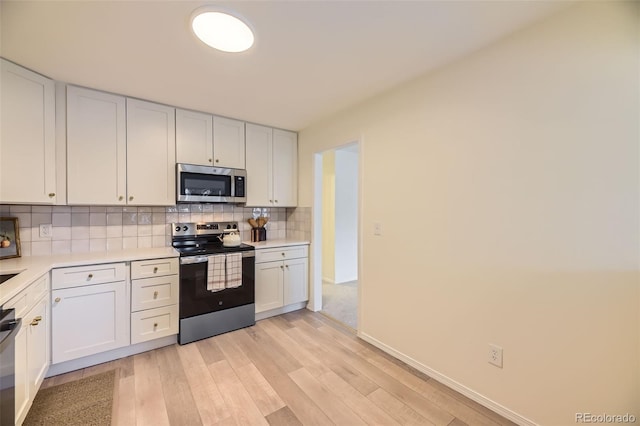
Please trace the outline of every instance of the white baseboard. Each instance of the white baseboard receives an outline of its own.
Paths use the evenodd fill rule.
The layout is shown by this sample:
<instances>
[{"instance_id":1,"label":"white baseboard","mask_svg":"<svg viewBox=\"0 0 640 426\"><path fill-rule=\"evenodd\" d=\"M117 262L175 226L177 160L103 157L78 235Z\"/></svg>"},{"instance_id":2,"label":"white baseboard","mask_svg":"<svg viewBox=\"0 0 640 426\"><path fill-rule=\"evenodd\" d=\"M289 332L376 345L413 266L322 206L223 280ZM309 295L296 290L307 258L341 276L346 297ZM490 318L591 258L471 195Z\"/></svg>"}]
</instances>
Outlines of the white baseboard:
<instances>
[{"instance_id":1,"label":"white baseboard","mask_svg":"<svg viewBox=\"0 0 640 426\"><path fill-rule=\"evenodd\" d=\"M161 338L112 350L85 357L51 365L47 372L46 377L49 377L92 366L155 349L177 343L177 335L172 335Z\"/></svg>"},{"instance_id":2,"label":"white baseboard","mask_svg":"<svg viewBox=\"0 0 640 426\"><path fill-rule=\"evenodd\" d=\"M300 302L275 309L258 313L255 314L255 320L257 321L268 318L274 316L279 315L290 312L305 308L308 302Z\"/></svg>"},{"instance_id":3,"label":"white baseboard","mask_svg":"<svg viewBox=\"0 0 640 426\"><path fill-rule=\"evenodd\" d=\"M538 426L536 423L475 391L429 367L402 353L390 347L367 334L358 331L358 336L362 339L423 373L474 401L521 426Z\"/></svg>"}]
</instances>

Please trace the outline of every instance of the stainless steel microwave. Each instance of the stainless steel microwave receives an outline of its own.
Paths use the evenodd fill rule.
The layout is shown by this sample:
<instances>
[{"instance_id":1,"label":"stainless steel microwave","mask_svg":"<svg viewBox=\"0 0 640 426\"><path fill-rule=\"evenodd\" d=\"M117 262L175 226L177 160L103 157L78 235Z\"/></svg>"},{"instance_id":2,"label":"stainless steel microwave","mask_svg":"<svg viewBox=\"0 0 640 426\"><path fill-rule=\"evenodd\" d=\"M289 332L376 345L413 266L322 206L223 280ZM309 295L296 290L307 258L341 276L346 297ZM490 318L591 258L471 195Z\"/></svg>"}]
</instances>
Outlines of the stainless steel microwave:
<instances>
[{"instance_id":1,"label":"stainless steel microwave","mask_svg":"<svg viewBox=\"0 0 640 426\"><path fill-rule=\"evenodd\" d=\"M242 203L246 202L246 170L184 164L177 164L176 181L177 196L176 201L179 203Z\"/></svg>"}]
</instances>

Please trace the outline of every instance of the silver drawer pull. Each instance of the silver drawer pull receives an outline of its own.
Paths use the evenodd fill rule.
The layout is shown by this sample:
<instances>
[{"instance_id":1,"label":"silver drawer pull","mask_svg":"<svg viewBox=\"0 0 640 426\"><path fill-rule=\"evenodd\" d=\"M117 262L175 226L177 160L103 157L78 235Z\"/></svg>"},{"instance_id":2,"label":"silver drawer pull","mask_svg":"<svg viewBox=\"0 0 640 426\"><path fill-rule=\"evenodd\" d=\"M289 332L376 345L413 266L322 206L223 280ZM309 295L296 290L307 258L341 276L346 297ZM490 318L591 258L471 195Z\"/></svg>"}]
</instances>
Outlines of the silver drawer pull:
<instances>
[{"instance_id":1,"label":"silver drawer pull","mask_svg":"<svg viewBox=\"0 0 640 426\"><path fill-rule=\"evenodd\" d=\"M154 291L153 297L155 300L158 296L158 291Z\"/></svg>"}]
</instances>

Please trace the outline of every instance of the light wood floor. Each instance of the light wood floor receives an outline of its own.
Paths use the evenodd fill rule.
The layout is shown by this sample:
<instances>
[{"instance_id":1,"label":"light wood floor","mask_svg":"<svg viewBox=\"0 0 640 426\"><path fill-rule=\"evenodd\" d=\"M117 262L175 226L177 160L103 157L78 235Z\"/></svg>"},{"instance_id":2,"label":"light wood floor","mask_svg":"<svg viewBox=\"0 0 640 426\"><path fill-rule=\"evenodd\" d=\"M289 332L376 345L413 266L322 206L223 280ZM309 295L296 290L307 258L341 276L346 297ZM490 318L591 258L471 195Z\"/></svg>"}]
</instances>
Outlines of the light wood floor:
<instances>
[{"instance_id":1,"label":"light wood floor","mask_svg":"<svg viewBox=\"0 0 640 426\"><path fill-rule=\"evenodd\" d=\"M51 386L112 369L118 369L114 406L114 424L119 425L326 425L452 425L513 425L509 421L433 380L356 337L352 332L322 315L305 310L260 321L254 326L183 346L174 345L54 377L45 380L43 387Z\"/></svg>"}]
</instances>

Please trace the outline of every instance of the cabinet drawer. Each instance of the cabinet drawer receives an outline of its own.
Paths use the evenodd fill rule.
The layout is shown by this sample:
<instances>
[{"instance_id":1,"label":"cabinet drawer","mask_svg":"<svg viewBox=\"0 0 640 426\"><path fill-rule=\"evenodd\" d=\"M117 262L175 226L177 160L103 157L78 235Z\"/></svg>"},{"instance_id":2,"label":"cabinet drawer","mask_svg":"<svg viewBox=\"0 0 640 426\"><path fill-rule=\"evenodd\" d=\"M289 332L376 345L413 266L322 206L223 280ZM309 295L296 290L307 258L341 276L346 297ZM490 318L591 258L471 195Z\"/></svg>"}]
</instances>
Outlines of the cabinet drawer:
<instances>
[{"instance_id":1,"label":"cabinet drawer","mask_svg":"<svg viewBox=\"0 0 640 426\"><path fill-rule=\"evenodd\" d=\"M67 288L111 282L124 281L126 277L126 268L124 263L113 263L111 264L103 264L80 267L58 268L52 270L52 288L55 289Z\"/></svg>"},{"instance_id":2,"label":"cabinet drawer","mask_svg":"<svg viewBox=\"0 0 640 426\"><path fill-rule=\"evenodd\" d=\"M131 343L135 344L179 333L178 332L178 309L177 305L170 306L137 312L131 314Z\"/></svg>"},{"instance_id":3,"label":"cabinet drawer","mask_svg":"<svg viewBox=\"0 0 640 426\"><path fill-rule=\"evenodd\" d=\"M301 245L299 246L293 246L284 248L262 249L256 250L256 257L255 262L258 263L297 258L308 257L308 245Z\"/></svg>"},{"instance_id":4,"label":"cabinet drawer","mask_svg":"<svg viewBox=\"0 0 640 426\"><path fill-rule=\"evenodd\" d=\"M47 273L39 278L22 291L7 302L4 306L6 308L13 308L16 310L15 314L17 318L24 317L26 314L49 289L49 278Z\"/></svg>"},{"instance_id":5,"label":"cabinet drawer","mask_svg":"<svg viewBox=\"0 0 640 426\"><path fill-rule=\"evenodd\" d=\"M155 308L176 304L178 303L178 275L171 275L167 276L132 280L132 305L131 310L134 312L146 309Z\"/></svg>"},{"instance_id":6,"label":"cabinet drawer","mask_svg":"<svg viewBox=\"0 0 640 426\"><path fill-rule=\"evenodd\" d=\"M179 263L177 258L167 258L163 259L154 259L131 262L131 278L133 279L146 278L169 275L178 274Z\"/></svg>"}]
</instances>

